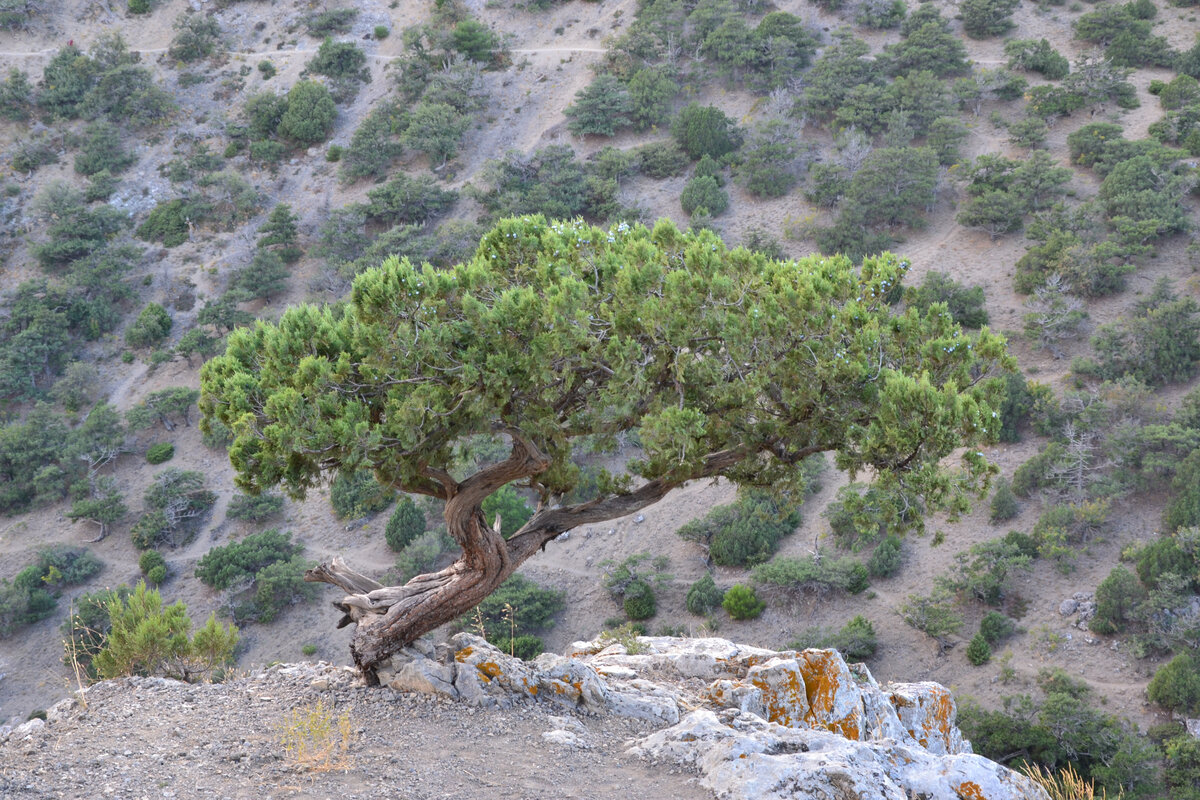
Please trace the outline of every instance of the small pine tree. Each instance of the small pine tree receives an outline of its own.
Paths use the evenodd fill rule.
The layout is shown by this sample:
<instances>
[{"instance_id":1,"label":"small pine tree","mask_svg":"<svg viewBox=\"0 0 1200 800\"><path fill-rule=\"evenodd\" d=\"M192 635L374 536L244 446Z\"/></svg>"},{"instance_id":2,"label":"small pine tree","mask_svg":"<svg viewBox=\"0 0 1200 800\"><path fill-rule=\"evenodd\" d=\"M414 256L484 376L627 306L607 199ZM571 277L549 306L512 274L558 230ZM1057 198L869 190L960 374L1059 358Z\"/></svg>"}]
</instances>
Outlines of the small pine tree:
<instances>
[{"instance_id":1,"label":"small pine tree","mask_svg":"<svg viewBox=\"0 0 1200 800\"><path fill-rule=\"evenodd\" d=\"M426 531L426 520L424 515L409 496L404 496L399 501L385 529L385 540L389 548L394 552L399 552Z\"/></svg>"},{"instance_id":2,"label":"small pine tree","mask_svg":"<svg viewBox=\"0 0 1200 800\"><path fill-rule=\"evenodd\" d=\"M966 652L967 658L970 663L975 666L980 666L988 662L991 657L991 648L981 632L972 638Z\"/></svg>"},{"instance_id":3,"label":"small pine tree","mask_svg":"<svg viewBox=\"0 0 1200 800\"><path fill-rule=\"evenodd\" d=\"M990 522L997 523L1015 518L1019 512L1018 502L1010 484L1006 479L997 482L996 490L991 501L990 512Z\"/></svg>"},{"instance_id":4,"label":"small pine tree","mask_svg":"<svg viewBox=\"0 0 1200 800\"><path fill-rule=\"evenodd\" d=\"M297 224L299 217L293 213L291 206L286 203L279 203L273 209L266 222L258 231L262 235L257 242L258 249L274 248L285 263L295 263L303 254L303 250L297 246L298 236Z\"/></svg>"}]
</instances>

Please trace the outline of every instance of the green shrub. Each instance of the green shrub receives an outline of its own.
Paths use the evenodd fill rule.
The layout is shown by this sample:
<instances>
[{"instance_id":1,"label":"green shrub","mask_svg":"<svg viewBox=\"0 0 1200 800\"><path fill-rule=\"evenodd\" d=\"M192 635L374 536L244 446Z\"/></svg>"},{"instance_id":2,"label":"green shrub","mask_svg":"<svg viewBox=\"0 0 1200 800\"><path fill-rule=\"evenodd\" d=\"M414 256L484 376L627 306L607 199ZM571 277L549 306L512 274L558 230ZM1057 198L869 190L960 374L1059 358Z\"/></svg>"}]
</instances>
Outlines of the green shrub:
<instances>
[{"instance_id":1,"label":"green shrub","mask_svg":"<svg viewBox=\"0 0 1200 800\"><path fill-rule=\"evenodd\" d=\"M766 609L766 604L758 597L753 588L740 584L736 584L725 592L722 602L722 606L733 619L740 620L756 619Z\"/></svg>"},{"instance_id":2,"label":"green shrub","mask_svg":"<svg viewBox=\"0 0 1200 800\"><path fill-rule=\"evenodd\" d=\"M390 29L384 25L376 25L373 30L373 35L376 40L384 40L390 33Z\"/></svg>"},{"instance_id":3,"label":"green shrub","mask_svg":"<svg viewBox=\"0 0 1200 800\"><path fill-rule=\"evenodd\" d=\"M967 648L966 653L967 658L970 663L975 666L981 666L989 661L992 655L990 646L981 633L972 638Z\"/></svg>"},{"instance_id":4,"label":"green shrub","mask_svg":"<svg viewBox=\"0 0 1200 800\"><path fill-rule=\"evenodd\" d=\"M622 607L626 615L630 620L637 621L645 620L654 616L657 609L655 592L650 584L640 579L631 583L626 587L623 597Z\"/></svg>"},{"instance_id":5,"label":"green shrub","mask_svg":"<svg viewBox=\"0 0 1200 800\"><path fill-rule=\"evenodd\" d=\"M411 498L406 495L400 498L385 528L385 540L389 548L395 552L400 552L410 543L426 531L426 521L424 513L419 509Z\"/></svg>"},{"instance_id":6,"label":"green shrub","mask_svg":"<svg viewBox=\"0 0 1200 800\"><path fill-rule=\"evenodd\" d=\"M370 80L370 74L366 67L366 56L358 46L350 42L335 42L332 38L326 37L320 46L315 57L305 65L309 72L333 78L351 79L366 81Z\"/></svg>"},{"instance_id":7,"label":"green shrub","mask_svg":"<svg viewBox=\"0 0 1200 800\"><path fill-rule=\"evenodd\" d=\"M979 634L988 645L995 645L1012 635L1017 629L1012 619L997 611L990 611L985 614L980 623Z\"/></svg>"},{"instance_id":8,"label":"green shrub","mask_svg":"<svg viewBox=\"0 0 1200 800\"><path fill-rule=\"evenodd\" d=\"M249 581L263 568L278 561L286 561L303 551L303 546L291 542L291 534L272 529L245 537L242 541L212 548L197 563L195 575L202 583L218 590L223 590L237 584Z\"/></svg>"},{"instance_id":9,"label":"green shrub","mask_svg":"<svg viewBox=\"0 0 1200 800\"><path fill-rule=\"evenodd\" d=\"M1009 482L1003 479L998 482L991 501L989 519L993 524L1013 519L1019 512L1019 506L1015 495Z\"/></svg>"},{"instance_id":10,"label":"green shrub","mask_svg":"<svg viewBox=\"0 0 1200 800\"><path fill-rule=\"evenodd\" d=\"M719 108L691 103L681 111L673 123L671 128L672 134L682 150L693 160L697 160L706 154L718 159L741 146L742 137L733 120L726 116Z\"/></svg>"},{"instance_id":11,"label":"green shrub","mask_svg":"<svg viewBox=\"0 0 1200 800\"><path fill-rule=\"evenodd\" d=\"M1134 618L1134 614L1146 597L1146 593L1137 577L1122 566L1116 566L1096 588L1096 613L1088 622L1089 629L1096 633L1107 635L1121 632L1125 625Z\"/></svg>"},{"instance_id":12,"label":"green shrub","mask_svg":"<svg viewBox=\"0 0 1200 800\"><path fill-rule=\"evenodd\" d=\"M232 661L238 638L236 627L219 625L213 614L199 631L189 637L191 622L182 601L164 608L161 596L157 590L148 590L144 582L140 582L128 598L115 597L108 605L110 629L93 661L98 676L105 679L133 675L149 676L160 675L188 680L211 677L215 670Z\"/></svg>"},{"instance_id":13,"label":"green shrub","mask_svg":"<svg viewBox=\"0 0 1200 800\"><path fill-rule=\"evenodd\" d=\"M1011 17L1020 0L964 0L960 7L964 30L970 37L978 39L1002 35L1014 26Z\"/></svg>"},{"instance_id":14,"label":"green shrub","mask_svg":"<svg viewBox=\"0 0 1200 800\"><path fill-rule=\"evenodd\" d=\"M904 494L903 489L895 487L885 487L875 484L865 487L860 484L851 484L839 490L835 501L829 504L824 513L828 520L831 532L838 546L845 549L858 550L866 544L875 542L888 533L900 533L919 523L923 507L919 497Z\"/></svg>"},{"instance_id":15,"label":"green shrub","mask_svg":"<svg viewBox=\"0 0 1200 800\"><path fill-rule=\"evenodd\" d=\"M58 150L45 140L31 138L18 143L12 157L11 164L14 171L31 174L43 165L58 163Z\"/></svg>"},{"instance_id":16,"label":"green shrub","mask_svg":"<svg viewBox=\"0 0 1200 800\"><path fill-rule=\"evenodd\" d=\"M714 563L721 566L752 566L766 561L774 552L782 538L792 532L801 520L798 510L780 504L778 499L762 492L744 492L735 503L716 507L704 517L685 524L677 532L680 537L706 546Z\"/></svg>"},{"instance_id":17,"label":"green shrub","mask_svg":"<svg viewBox=\"0 0 1200 800\"><path fill-rule=\"evenodd\" d=\"M130 13L135 14L148 14L151 10L151 4L150 0L128 0L127 6Z\"/></svg>"},{"instance_id":18,"label":"green shrub","mask_svg":"<svg viewBox=\"0 0 1200 800\"><path fill-rule=\"evenodd\" d=\"M368 192L366 211L369 220L390 225L426 222L445 213L456 203L458 195L455 191L443 191L430 176L414 178L401 173L390 181Z\"/></svg>"},{"instance_id":19,"label":"green shrub","mask_svg":"<svg viewBox=\"0 0 1200 800\"><path fill-rule=\"evenodd\" d=\"M798 558L786 557L777 557L754 568L753 577L757 583L772 585L793 593L822 594L831 589L838 589L854 595L865 590L869 584L867 567L851 557L834 558L822 553L819 558L813 555Z\"/></svg>"},{"instance_id":20,"label":"green shrub","mask_svg":"<svg viewBox=\"0 0 1200 800\"><path fill-rule=\"evenodd\" d=\"M215 17L202 13L181 15L174 23L175 35L170 44L167 53L168 57L184 63L190 63L212 55L220 43L221 29Z\"/></svg>"},{"instance_id":21,"label":"green shrub","mask_svg":"<svg viewBox=\"0 0 1200 800\"><path fill-rule=\"evenodd\" d=\"M861 0L854 18L854 22L867 28L880 29L891 29L899 27L907 13L907 7L904 0Z\"/></svg>"},{"instance_id":22,"label":"green shrub","mask_svg":"<svg viewBox=\"0 0 1200 800\"><path fill-rule=\"evenodd\" d=\"M178 197L158 204L150 213L148 217L136 230L137 236L145 241L157 241L169 248L177 246L188 240L190 231L188 225L190 208L186 200Z\"/></svg>"},{"instance_id":23,"label":"green shrub","mask_svg":"<svg viewBox=\"0 0 1200 800\"><path fill-rule=\"evenodd\" d=\"M398 553L394 568L400 583L405 583L413 577L430 571L438 561L454 544L453 540L441 529L427 531L408 544L403 550Z\"/></svg>"},{"instance_id":24,"label":"green shrub","mask_svg":"<svg viewBox=\"0 0 1200 800\"><path fill-rule=\"evenodd\" d=\"M668 562L664 555L651 559L648 553L638 553L628 557L619 564L609 559L600 563L604 571L603 585L613 599L620 603L630 619L647 619L656 612L656 599L653 586L665 584L671 577L665 572Z\"/></svg>"},{"instance_id":25,"label":"green shrub","mask_svg":"<svg viewBox=\"0 0 1200 800\"><path fill-rule=\"evenodd\" d=\"M277 70L273 63L267 60L263 60L258 63L257 68L264 80L268 80L272 78L277 74Z\"/></svg>"},{"instance_id":26,"label":"green shrub","mask_svg":"<svg viewBox=\"0 0 1200 800\"><path fill-rule=\"evenodd\" d=\"M544 588L517 573L509 578L471 612L459 619L455 627L478 632L479 626L483 627L485 638L503 650L514 649L521 658L530 659L542 651L533 651L534 641L540 646L540 639L532 635L553 627L554 616L564 608L565 596L563 592ZM520 641L529 636L529 641Z\"/></svg>"},{"instance_id":27,"label":"green shrub","mask_svg":"<svg viewBox=\"0 0 1200 800\"><path fill-rule=\"evenodd\" d=\"M884 538L872 553L867 563L867 571L869 576L873 578L885 578L890 577L898 573L902 564L902 545L899 536L892 534Z\"/></svg>"},{"instance_id":28,"label":"green shrub","mask_svg":"<svg viewBox=\"0 0 1200 800\"><path fill-rule=\"evenodd\" d=\"M1108 380L1131 377L1153 386L1188 380L1193 376L1200 361L1200 306L1191 297L1177 297L1165 277L1157 284L1149 297L1137 305L1133 316L1124 318L1120 322L1102 326L1092 341L1097 354L1096 361L1072 364L1073 369L1093 374Z\"/></svg>"},{"instance_id":29,"label":"green shrub","mask_svg":"<svg viewBox=\"0 0 1200 800\"><path fill-rule=\"evenodd\" d=\"M713 216L721 214L728 208L729 200L728 196L713 177L703 176L690 179L684 188L680 196L680 203L684 211L690 216L698 210L703 209Z\"/></svg>"},{"instance_id":30,"label":"green shrub","mask_svg":"<svg viewBox=\"0 0 1200 800\"><path fill-rule=\"evenodd\" d=\"M633 101L628 90L615 76L606 73L598 76L586 87L577 92L574 102L563 111L568 118L568 129L573 135L580 136L592 135L613 136L620 129L632 125Z\"/></svg>"},{"instance_id":31,"label":"green shrub","mask_svg":"<svg viewBox=\"0 0 1200 800\"><path fill-rule=\"evenodd\" d=\"M6 637L19 627L37 622L53 614L59 594L66 587L84 582L102 569L103 564L92 552L84 548L60 545L41 548L36 560L18 572L11 581L0 579L0 638Z\"/></svg>"},{"instance_id":32,"label":"green shrub","mask_svg":"<svg viewBox=\"0 0 1200 800\"><path fill-rule=\"evenodd\" d=\"M251 522L261 522L282 512L284 504L284 499L282 495L269 492L265 492L259 495L236 494L230 501L226 511L226 517L234 519Z\"/></svg>"},{"instance_id":33,"label":"green shrub","mask_svg":"<svg viewBox=\"0 0 1200 800\"><path fill-rule=\"evenodd\" d=\"M87 176L92 176L106 169L111 174L119 174L137 161L136 156L124 150L119 129L113 124L103 120L99 120L89 125L84 133L84 140L79 153L75 158L74 169L76 173Z\"/></svg>"},{"instance_id":34,"label":"green shrub","mask_svg":"<svg viewBox=\"0 0 1200 800\"><path fill-rule=\"evenodd\" d=\"M361 470L351 473L339 472L330 486L330 501L336 515L342 519L352 519L378 513L390 506L395 496L395 490L380 484L369 470Z\"/></svg>"},{"instance_id":35,"label":"green shrub","mask_svg":"<svg viewBox=\"0 0 1200 800\"><path fill-rule=\"evenodd\" d=\"M279 118L277 132L285 138L290 139L302 146L310 145L326 140L332 131L337 114L336 105L328 89L321 84L312 81L302 80L295 84L287 96L287 109Z\"/></svg>"},{"instance_id":36,"label":"green shrub","mask_svg":"<svg viewBox=\"0 0 1200 800\"><path fill-rule=\"evenodd\" d=\"M156 550L146 550L139 555L138 563L139 569L144 575L148 575L150 571L156 568L166 568L166 561L162 554Z\"/></svg>"},{"instance_id":37,"label":"green shrub","mask_svg":"<svg viewBox=\"0 0 1200 800\"><path fill-rule=\"evenodd\" d=\"M149 464L156 465L169 461L174 455L174 445L171 443L157 443L149 447L146 452L146 459Z\"/></svg>"},{"instance_id":38,"label":"green shrub","mask_svg":"<svg viewBox=\"0 0 1200 800\"><path fill-rule=\"evenodd\" d=\"M150 549L161 542L174 546L194 532L216 501L216 495L204 488L204 475L198 472L169 468L158 473L145 492L143 500L147 510L131 529L131 536L136 547L141 550Z\"/></svg>"},{"instance_id":39,"label":"green shrub","mask_svg":"<svg viewBox=\"0 0 1200 800\"><path fill-rule=\"evenodd\" d=\"M937 587L929 596L910 595L898 610L901 617L907 624L937 640L943 650L948 644L947 637L957 632L961 627L963 621L955 606L953 596L941 587Z\"/></svg>"},{"instance_id":40,"label":"green shrub","mask_svg":"<svg viewBox=\"0 0 1200 800\"><path fill-rule=\"evenodd\" d=\"M156 303L149 303L139 314L136 320L126 331L125 338L127 345L133 348L143 348L153 346L162 342L170 332L172 325L172 321L167 311L160 305Z\"/></svg>"},{"instance_id":41,"label":"green shrub","mask_svg":"<svg viewBox=\"0 0 1200 800\"><path fill-rule=\"evenodd\" d=\"M655 179L664 179L682 174L688 164L687 154L673 141L651 142L634 151L639 159L639 169L642 174Z\"/></svg>"},{"instance_id":42,"label":"green shrub","mask_svg":"<svg viewBox=\"0 0 1200 800\"><path fill-rule=\"evenodd\" d=\"M1200 661L1193 654L1186 652L1177 655L1168 663L1157 670L1147 687L1147 695L1152 702L1173 714L1188 717L1200 714Z\"/></svg>"},{"instance_id":43,"label":"green shrub","mask_svg":"<svg viewBox=\"0 0 1200 800\"><path fill-rule=\"evenodd\" d=\"M711 573L706 573L703 577L692 584L687 593L685 603L689 612L698 616L704 616L710 613L721 604L724 594L716 585Z\"/></svg>"},{"instance_id":44,"label":"green shrub","mask_svg":"<svg viewBox=\"0 0 1200 800\"><path fill-rule=\"evenodd\" d=\"M349 7L345 8L337 8L313 13L306 16L303 21L309 35L316 37L326 37L336 33L348 33L359 12L357 8Z\"/></svg>"},{"instance_id":45,"label":"green shrub","mask_svg":"<svg viewBox=\"0 0 1200 800\"><path fill-rule=\"evenodd\" d=\"M875 655L877 648L877 636L872 623L862 615L857 615L850 620L835 634L833 646L840 651L845 658L854 661L861 661L869 659Z\"/></svg>"},{"instance_id":46,"label":"green shrub","mask_svg":"<svg viewBox=\"0 0 1200 800\"><path fill-rule=\"evenodd\" d=\"M944 273L933 271L927 273L921 285L907 287L904 291L905 303L926 313L934 303L945 303L954 321L966 328L979 328L988 323L988 315L984 307L985 299L983 287L977 286L968 288Z\"/></svg>"},{"instance_id":47,"label":"green shrub","mask_svg":"<svg viewBox=\"0 0 1200 800\"><path fill-rule=\"evenodd\" d=\"M953 569L940 581L947 588L988 605L999 606L1012 592L1011 584L1019 570L1029 570L1032 558L1021 550L1018 544L1004 537L972 545L967 551L956 554Z\"/></svg>"}]
</instances>

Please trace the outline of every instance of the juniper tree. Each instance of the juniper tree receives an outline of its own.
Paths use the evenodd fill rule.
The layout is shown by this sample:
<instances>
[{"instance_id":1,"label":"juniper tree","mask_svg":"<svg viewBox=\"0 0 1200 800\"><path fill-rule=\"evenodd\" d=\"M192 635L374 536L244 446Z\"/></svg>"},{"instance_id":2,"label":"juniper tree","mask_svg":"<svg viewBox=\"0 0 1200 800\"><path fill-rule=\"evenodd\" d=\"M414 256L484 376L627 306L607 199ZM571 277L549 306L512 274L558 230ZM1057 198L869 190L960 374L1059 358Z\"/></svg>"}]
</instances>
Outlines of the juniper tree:
<instances>
[{"instance_id":1,"label":"juniper tree","mask_svg":"<svg viewBox=\"0 0 1200 800\"><path fill-rule=\"evenodd\" d=\"M479 603L527 560L566 530L635 513L690 480L720 476L785 494L803 491L803 459L832 450L841 469L869 470L883 482L923 496L927 507L960 510L993 471L975 445L999 433L997 373L1012 367L1002 339L987 332L965 337L947 313L894 312L884 299L909 264L888 253L855 266L843 257L813 256L785 263L744 249L730 250L710 231L681 233L672 225L599 228L532 217L499 221L467 262L442 270L393 258L359 275L345 305L291 307L278 321L231 332L227 352L202 368L202 427L227 426L237 435L229 450L239 488L253 494L281 485L294 498L325 482L325 472L370 469L386 487L443 501L445 529L463 551L453 565L386 588L335 558L305 576L344 589L342 624L356 623L351 655L369 681L387 656ZM570 499L585 477L573 458L581 445L609 444L635 433L641 446L622 468L591 475L597 493L582 503ZM514 481L537 500L533 515L506 540L484 517L483 501ZM453 472L463 442L476 436L494 437L502 454L465 475ZM953 452L961 453L958 467L941 463Z\"/></svg>"}]
</instances>

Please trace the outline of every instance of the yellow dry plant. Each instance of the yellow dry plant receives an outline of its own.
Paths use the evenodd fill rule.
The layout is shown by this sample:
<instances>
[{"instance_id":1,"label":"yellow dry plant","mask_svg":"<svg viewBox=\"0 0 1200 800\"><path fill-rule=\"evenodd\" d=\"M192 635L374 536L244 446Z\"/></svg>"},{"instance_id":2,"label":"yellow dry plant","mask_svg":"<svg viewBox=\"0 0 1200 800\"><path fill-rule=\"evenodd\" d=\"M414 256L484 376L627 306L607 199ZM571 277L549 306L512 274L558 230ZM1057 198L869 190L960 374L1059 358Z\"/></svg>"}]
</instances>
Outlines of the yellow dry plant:
<instances>
[{"instance_id":1,"label":"yellow dry plant","mask_svg":"<svg viewBox=\"0 0 1200 800\"><path fill-rule=\"evenodd\" d=\"M280 740L286 756L304 770L314 772L323 772L347 768L352 735L352 729L349 711L344 711L339 715L322 700L315 704L293 709L285 719L280 729Z\"/></svg>"},{"instance_id":2,"label":"yellow dry plant","mask_svg":"<svg viewBox=\"0 0 1200 800\"><path fill-rule=\"evenodd\" d=\"M1023 773L1043 789L1051 800L1108 800L1106 792L1103 788L1097 789L1092 781L1084 778L1069 765L1058 771L1043 769L1040 765L1034 764L1023 767ZM1116 796L1113 800L1121 800L1123 792Z\"/></svg>"}]
</instances>

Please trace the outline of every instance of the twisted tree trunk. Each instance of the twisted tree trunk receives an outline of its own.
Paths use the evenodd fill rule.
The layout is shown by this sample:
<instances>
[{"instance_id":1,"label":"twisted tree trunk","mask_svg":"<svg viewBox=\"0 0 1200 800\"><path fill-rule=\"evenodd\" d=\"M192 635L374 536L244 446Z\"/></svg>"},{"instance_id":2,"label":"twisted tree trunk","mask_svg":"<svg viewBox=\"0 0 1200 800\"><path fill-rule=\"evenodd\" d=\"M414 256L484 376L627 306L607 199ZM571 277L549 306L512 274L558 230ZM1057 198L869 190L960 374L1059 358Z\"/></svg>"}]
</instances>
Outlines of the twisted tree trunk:
<instances>
[{"instance_id":1,"label":"twisted tree trunk","mask_svg":"<svg viewBox=\"0 0 1200 800\"><path fill-rule=\"evenodd\" d=\"M650 481L633 491L572 506L539 509L523 527L507 540L487 525L481 509L482 501L507 483L544 472L551 461L517 431L506 431L512 438L512 452L506 461L487 467L459 484L446 473L429 473L430 482L441 484L441 491L426 485L426 493L446 499L444 516L448 532L462 548L462 557L439 572L419 575L402 586L386 586L348 567L340 557L305 572L305 581L330 583L348 594L333 604L343 613L338 628L354 623L358 626L351 643L352 657L370 686L378 683L376 672L383 661L424 634L467 613L490 594L522 564L558 535L579 525L621 517L651 505L664 497L679 481L665 479ZM743 451L729 450L708 455L703 472L712 476L745 457Z\"/></svg>"}]
</instances>

